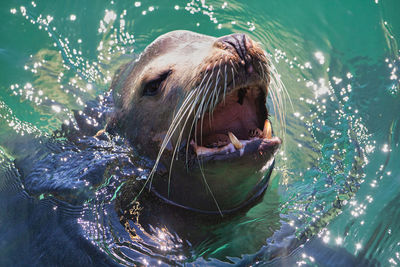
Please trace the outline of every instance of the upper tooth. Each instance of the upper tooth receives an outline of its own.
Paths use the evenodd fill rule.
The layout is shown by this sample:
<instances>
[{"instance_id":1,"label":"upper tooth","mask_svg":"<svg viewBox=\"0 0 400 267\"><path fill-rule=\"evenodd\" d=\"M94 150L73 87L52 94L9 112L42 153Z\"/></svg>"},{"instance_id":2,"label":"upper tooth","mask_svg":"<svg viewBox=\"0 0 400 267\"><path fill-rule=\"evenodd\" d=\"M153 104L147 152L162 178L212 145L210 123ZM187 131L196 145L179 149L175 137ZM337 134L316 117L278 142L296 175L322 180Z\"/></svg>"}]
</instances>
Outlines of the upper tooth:
<instances>
[{"instance_id":1,"label":"upper tooth","mask_svg":"<svg viewBox=\"0 0 400 267\"><path fill-rule=\"evenodd\" d=\"M263 137L269 139L273 138L272 137L272 130L271 125L268 119L266 120L265 120L263 132Z\"/></svg>"},{"instance_id":2,"label":"upper tooth","mask_svg":"<svg viewBox=\"0 0 400 267\"><path fill-rule=\"evenodd\" d=\"M243 145L232 132L228 132L228 135L231 142L234 146L236 149L240 149L243 148Z\"/></svg>"}]
</instances>

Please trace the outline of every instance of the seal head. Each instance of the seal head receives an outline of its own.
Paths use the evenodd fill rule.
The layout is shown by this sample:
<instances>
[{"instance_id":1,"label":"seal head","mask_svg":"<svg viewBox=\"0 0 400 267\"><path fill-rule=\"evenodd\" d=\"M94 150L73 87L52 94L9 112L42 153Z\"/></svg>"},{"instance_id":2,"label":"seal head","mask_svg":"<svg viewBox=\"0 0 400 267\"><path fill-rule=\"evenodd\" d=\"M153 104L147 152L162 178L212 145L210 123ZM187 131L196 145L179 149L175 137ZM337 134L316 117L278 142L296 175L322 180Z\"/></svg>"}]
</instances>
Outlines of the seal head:
<instances>
[{"instance_id":1,"label":"seal head","mask_svg":"<svg viewBox=\"0 0 400 267\"><path fill-rule=\"evenodd\" d=\"M273 136L266 103L270 77L268 60L260 46L244 34L235 34L218 38L187 31L173 31L159 37L149 45L138 59L121 67L115 76L111 86L115 107L114 124L130 141L140 154L154 161L154 167L148 178L146 183L155 194L172 204L193 210L210 213L227 213L237 210L262 194L266 189L276 153L281 143L278 137Z\"/></svg>"}]
</instances>

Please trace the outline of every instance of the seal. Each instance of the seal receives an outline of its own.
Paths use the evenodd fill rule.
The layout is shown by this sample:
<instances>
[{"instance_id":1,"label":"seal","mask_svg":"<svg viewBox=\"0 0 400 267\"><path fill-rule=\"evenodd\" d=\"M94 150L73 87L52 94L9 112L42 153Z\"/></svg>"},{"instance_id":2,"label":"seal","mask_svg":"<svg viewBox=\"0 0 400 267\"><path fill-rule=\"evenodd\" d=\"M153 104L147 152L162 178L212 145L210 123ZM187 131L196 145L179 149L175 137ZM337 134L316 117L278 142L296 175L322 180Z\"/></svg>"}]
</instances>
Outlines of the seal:
<instances>
[{"instance_id":1,"label":"seal","mask_svg":"<svg viewBox=\"0 0 400 267\"><path fill-rule=\"evenodd\" d=\"M188 209L205 213L230 213L242 208L260 196L266 190L274 162L274 157L281 143L281 139L273 134L266 103L271 77L269 60L260 45L244 34L233 34L218 38L188 31L179 30L167 33L154 40L137 59L122 66L114 76L111 87L115 110L108 124L107 129L115 129L127 137L139 154L153 161L153 168L147 177L145 184L155 194L168 203Z\"/></svg>"}]
</instances>

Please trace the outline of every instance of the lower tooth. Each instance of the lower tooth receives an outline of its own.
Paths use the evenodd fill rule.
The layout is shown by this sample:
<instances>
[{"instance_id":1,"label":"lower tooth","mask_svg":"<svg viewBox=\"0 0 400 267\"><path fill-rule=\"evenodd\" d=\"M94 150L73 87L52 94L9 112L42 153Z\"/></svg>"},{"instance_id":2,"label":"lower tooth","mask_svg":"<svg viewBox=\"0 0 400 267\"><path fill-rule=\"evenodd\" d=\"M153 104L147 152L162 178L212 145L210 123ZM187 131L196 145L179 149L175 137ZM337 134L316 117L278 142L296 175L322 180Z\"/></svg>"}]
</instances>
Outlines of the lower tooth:
<instances>
[{"instance_id":1,"label":"lower tooth","mask_svg":"<svg viewBox=\"0 0 400 267\"><path fill-rule=\"evenodd\" d=\"M255 131L255 136L259 137L263 135L263 133L258 127Z\"/></svg>"},{"instance_id":2,"label":"lower tooth","mask_svg":"<svg viewBox=\"0 0 400 267\"><path fill-rule=\"evenodd\" d=\"M243 145L232 132L228 132L228 135L231 142L234 146L236 149L240 149L243 148Z\"/></svg>"}]
</instances>

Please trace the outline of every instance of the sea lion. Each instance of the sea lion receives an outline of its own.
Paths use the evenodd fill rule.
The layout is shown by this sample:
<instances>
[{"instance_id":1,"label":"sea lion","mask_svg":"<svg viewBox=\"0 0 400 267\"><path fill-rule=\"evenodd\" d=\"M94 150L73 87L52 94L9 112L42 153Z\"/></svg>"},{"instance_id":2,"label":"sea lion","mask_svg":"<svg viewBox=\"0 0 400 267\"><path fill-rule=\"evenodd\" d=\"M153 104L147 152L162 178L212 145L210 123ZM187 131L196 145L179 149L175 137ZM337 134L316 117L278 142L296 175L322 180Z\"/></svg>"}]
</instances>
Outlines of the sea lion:
<instances>
[{"instance_id":1,"label":"sea lion","mask_svg":"<svg viewBox=\"0 0 400 267\"><path fill-rule=\"evenodd\" d=\"M217 38L188 31L179 30L167 33L157 38L146 48L139 58L121 67L112 81L111 88L115 109L107 128L116 130L126 136L139 153L154 161L154 167L147 177L145 184L154 193L168 203L191 210L207 213L230 213L245 206L264 192L267 186L274 162L274 157L281 143L281 139L273 135L266 103L270 80L270 63L260 45L244 34L234 34Z\"/></svg>"}]
</instances>

